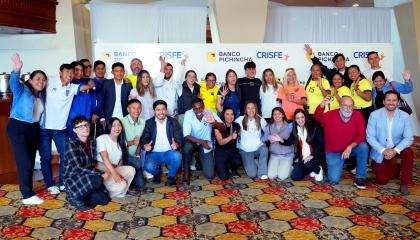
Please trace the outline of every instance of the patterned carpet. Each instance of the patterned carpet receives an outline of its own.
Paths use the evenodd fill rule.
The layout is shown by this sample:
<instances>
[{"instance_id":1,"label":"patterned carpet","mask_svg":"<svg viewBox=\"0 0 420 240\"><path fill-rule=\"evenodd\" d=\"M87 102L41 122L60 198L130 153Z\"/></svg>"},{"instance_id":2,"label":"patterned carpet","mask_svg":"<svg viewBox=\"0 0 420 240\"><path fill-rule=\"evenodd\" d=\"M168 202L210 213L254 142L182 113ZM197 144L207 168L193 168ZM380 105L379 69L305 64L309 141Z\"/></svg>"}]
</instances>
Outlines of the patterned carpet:
<instances>
[{"instance_id":1,"label":"patterned carpet","mask_svg":"<svg viewBox=\"0 0 420 240\"><path fill-rule=\"evenodd\" d=\"M399 192L398 179L384 186L369 184L367 190L356 190L352 185L353 175L346 173L340 184L332 187L325 183L317 184L309 178L299 182L286 181L252 180L244 177L228 181L213 180L209 181L201 177L196 178L189 186L166 187L149 183L145 191L138 195L129 194L123 199L115 199L106 206L100 206L88 211L77 211L66 202L64 192L57 196L49 195L40 183L35 184L41 198L45 199L45 203L37 207L22 206L17 185L4 185L0 187L0 238L37 239L179 239L213 239L217 240L258 239L420 239L420 145L415 146L416 158L414 178L415 183L410 188L410 195L402 197Z\"/></svg>"}]
</instances>

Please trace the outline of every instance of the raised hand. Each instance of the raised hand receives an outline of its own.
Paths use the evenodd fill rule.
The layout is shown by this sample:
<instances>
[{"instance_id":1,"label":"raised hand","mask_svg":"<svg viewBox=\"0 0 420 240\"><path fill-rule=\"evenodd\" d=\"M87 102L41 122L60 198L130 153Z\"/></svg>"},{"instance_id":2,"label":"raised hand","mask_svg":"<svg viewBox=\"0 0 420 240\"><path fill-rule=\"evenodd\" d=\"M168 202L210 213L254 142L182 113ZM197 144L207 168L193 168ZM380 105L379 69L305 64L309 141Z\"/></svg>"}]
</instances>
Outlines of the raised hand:
<instances>
[{"instance_id":1,"label":"raised hand","mask_svg":"<svg viewBox=\"0 0 420 240\"><path fill-rule=\"evenodd\" d=\"M327 95L321 103L320 106L323 107L324 107L329 104L331 100L331 96L329 95Z\"/></svg>"},{"instance_id":2,"label":"raised hand","mask_svg":"<svg viewBox=\"0 0 420 240\"><path fill-rule=\"evenodd\" d=\"M409 70L408 69L404 69L403 73L402 74L403 78L405 81L409 81L411 78L411 74Z\"/></svg>"},{"instance_id":3,"label":"raised hand","mask_svg":"<svg viewBox=\"0 0 420 240\"><path fill-rule=\"evenodd\" d=\"M189 57L188 55L184 55L181 61L181 65L184 66L185 66L186 62Z\"/></svg>"},{"instance_id":4,"label":"raised hand","mask_svg":"<svg viewBox=\"0 0 420 240\"><path fill-rule=\"evenodd\" d=\"M13 71L17 73L18 71L19 73L23 65L23 63L21 59L19 54L17 53L16 53L12 56L12 60L11 58L13 65Z\"/></svg>"},{"instance_id":5,"label":"raised hand","mask_svg":"<svg viewBox=\"0 0 420 240\"><path fill-rule=\"evenodd\" d=\"M215 122L215 120L213 115L211 112L207 114L206 117L206 122L210 123L211 124Z\"/></svg>"},{"instance_id":6,"label":"raised hand","mask_svg":"<svg viewBox=\"0 0 420 240\"><path fill-rule=\"evenodd\" d=\"M312 49L309 44L305 44L304 47L305 52L309 55L313 54L312 53Z\"/></svg>"},{"instance_id":7,"label":"raised hand","mask_svg":"<svg viewBox=\"0 0 420 240\"><path fill-rule=\"evenodd\" d=\"M221 93L223 97L226 97L227 93L228 95L229 89L226 85L222 87L222 89Z\"/></svg>"},{"instance_id":8,"label":"raised hand","mask_svg":"<svg viewBox=\"0 0 420 240\"><path fill-rule=\"evenodd\" d=\"M149 143L144 145L144 147L145 151L151 151L152 149L152 144L153 140L152 139Z\"/></svg>"}]
</instances>

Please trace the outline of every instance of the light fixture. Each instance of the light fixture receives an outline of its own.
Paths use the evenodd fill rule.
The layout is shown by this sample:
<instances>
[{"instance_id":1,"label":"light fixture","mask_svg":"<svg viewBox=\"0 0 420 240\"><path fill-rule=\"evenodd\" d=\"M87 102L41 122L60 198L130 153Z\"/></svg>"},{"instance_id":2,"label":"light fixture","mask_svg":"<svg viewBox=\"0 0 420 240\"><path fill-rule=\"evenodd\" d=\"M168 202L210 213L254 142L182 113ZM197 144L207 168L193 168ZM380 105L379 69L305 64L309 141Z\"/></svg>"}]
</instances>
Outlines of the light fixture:
<instances>
[{"instance_id":1,"label":"light fixture","mask_svg":"<svg viewBox=\"0 0 420 240\"><path fill-rule=\"evenodd\" d=\"M359 7L360 6L358 2L354 2L352 6L355 7Z\"/></svg>"}]
</instances>

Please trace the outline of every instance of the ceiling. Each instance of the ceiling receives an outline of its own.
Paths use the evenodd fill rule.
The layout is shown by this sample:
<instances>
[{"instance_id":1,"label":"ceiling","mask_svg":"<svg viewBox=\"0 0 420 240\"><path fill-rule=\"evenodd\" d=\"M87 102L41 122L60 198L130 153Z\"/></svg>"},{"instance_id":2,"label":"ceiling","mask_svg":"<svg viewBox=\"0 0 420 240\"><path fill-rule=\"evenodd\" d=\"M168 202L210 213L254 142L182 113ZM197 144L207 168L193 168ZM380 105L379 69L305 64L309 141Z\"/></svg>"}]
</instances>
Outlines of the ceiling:
<instances>
[{"instance_id":1,"label":"ceiling","mask_svg":"<svg viewBox=\"0 0 420 240\"><path fill-rule=\"evenodd\" d=\"M360 7L374 7L374 0L269 0L272 2L279 3L288 6L317 6L338 7L352 7L353 3L358 3Z\"/></svg>"}]
</instances>

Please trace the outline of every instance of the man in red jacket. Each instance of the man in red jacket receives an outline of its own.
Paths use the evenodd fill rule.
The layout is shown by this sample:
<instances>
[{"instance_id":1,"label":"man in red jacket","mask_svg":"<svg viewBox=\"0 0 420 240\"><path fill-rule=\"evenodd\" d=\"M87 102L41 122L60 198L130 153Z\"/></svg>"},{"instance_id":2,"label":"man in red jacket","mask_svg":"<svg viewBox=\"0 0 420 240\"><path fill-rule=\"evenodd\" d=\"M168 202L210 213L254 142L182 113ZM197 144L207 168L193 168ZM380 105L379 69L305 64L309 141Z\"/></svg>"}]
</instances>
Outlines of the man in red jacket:
<instances>
[{"instance_id":1,"label":"man in red jacket","mask_svg":"<svg viewBox=\"0 0 420 240\"><path fill-rule=\"evenodd\" d=\"M327 175L330 183L335 184L339 182L342 174L344 160L352 156L356 156L356 180L354 184L358 189L366 189L364 181L366 177L366 170L369 148L366 142L366 129L364 120L361 113L353 110L354 103L351 97L347 96L343 96L340 102L340 108L335 110L324 113L325 106L329 104L331 96L326 96L322 103L317 108L314 114L315 119L324 127L326 159L328 168L328 173Z\"/></svg>"}]
</instances>

